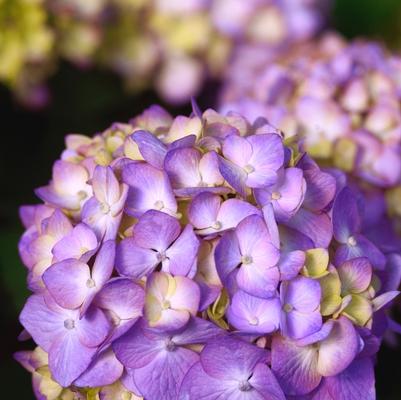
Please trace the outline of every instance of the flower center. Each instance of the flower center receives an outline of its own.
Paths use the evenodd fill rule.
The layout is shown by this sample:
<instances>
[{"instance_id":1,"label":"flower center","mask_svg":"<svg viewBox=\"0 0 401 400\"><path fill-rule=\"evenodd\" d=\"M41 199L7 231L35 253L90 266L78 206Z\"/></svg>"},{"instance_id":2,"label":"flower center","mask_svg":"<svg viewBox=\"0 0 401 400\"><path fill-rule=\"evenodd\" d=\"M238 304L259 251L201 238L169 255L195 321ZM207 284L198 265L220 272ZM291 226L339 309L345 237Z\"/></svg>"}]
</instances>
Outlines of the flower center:
<instances>
[{"instance_id":1,"label":"flower center","mask_svg":"<svg viewBox=\"0 0 401 400\"><path fill-rule=\"evenodd\" d=\"M162 303L162 309L165 310L169 309L171 308L171 304L168 300L164 300Z\"/></svg>"},{"instance_id":2,"label":"flower center","mask_svg":"<svg viewBox=\"0 0 401 400\"><path fill-rule=\"evenodd\" d=\"M78 192L77 195L80 198L78 199L85 200L83 199L87 198L88 195L87 194L84 190L82 190Z\"/></svg>"},{"instance_id":3,"label":"flower center","mask_svg":"<svg viewBox=\"0 0 401 400\"><path fill-rule=\"evenodd\" d=\"M280 193L276 191L274 191L271 195L271 199L274 200L278 200L282 197Z\"/></svg>"},{"instance_id":4,"label":"flower center","mask_svg":"<svg viewBox=\"0 0 401 400\"><path fill-rule=\"evenodd\" d=\"M350 236L347 241L348 245L350 245L352 247L356 246L357 242L355 238L356 237Z\"/></svg>"},{"instance_id":5,"label":"flower center","mask_svg":"<svg viewBox=\"0 0 401 400\"><path fill-rule=\"evenodd\" d=\"M244 167L244 171L248 174L249 174L255 171L254 167L251 165L247 165Z\"/></svg>"},{"instance_id":6,"label":"flower center","mask_svg":"<svg viewBox=\"0 0 401 400\"><path fill-rule=\"evenodd\" d=\"M154 208L157 210L162 210L164 208L164 204L163 201L159 200L154 203Z\"/></svg>"},{"instance_id":7,"label":"flower center","mask_svg":"<svg viewBox=\"0 0 401 400\"><path fill-rule=\"evenodd\" d=\"M253 326L257 326L259 323L259 321L257 317L253 317L249 320L249 324Z\"/></svg>"},{"instance_id":8,"label":"flower center","mask_svg":"<svg viewBox=\"0 0 401 400\"><path fill-rule=\"evenodd\" d=\"M212 225L211 227L216 230L218 230L222 228L222 223L219 221L215 221Z\"/></svg>"},{"instance_id":9,"label":"flower center","mask_svg":"<svg viewBox=\"0 0 401 400\"><path fill-rule=\"evenodd\" d=\"M86 284L87 288L91 288L95 287L95 281L93 279L89 278L86 282Z\"/></svg>"},{"instance_id":10,"label":"flower center","mask_svg":"<svg viewBox=\"0 0 401 400\"><path fill-rule=\"evenodd\" d=\"M168 351L174 351L176 347L176 345L172 339L166 339L165 342L165 349Z\"/></svg>"},{"instance_id":11,"label":"flower center","mask_svg":"<svg viewBox=\"0 0 401 400\"><path fill-rule=\"evenodd\" d=\"M100 209L103 214L106 214L110 212L110 207L109 205L105 203L101 203L100 205Z\"/></svg>"},{"instance_id":12,"label":"flower center","mask_svg":"<svg viewBox=\"0 0 401 400\"><path fill-rule=\"evenodd\" d=\"M288 313L292 311L293 310L293 306L292 305L287 303L287 305L286 303L283 307L283 310Z\"/></svg>"},{"instance_id":13,"label":"flower center","mask_svg":"<svg viewBox=\"0 0 401 400\"><path fill-rule=\"evenodd\" d=\"M72 319L66 319L64 322L64 326L66 329L71 330L75 328L75 321Z\"/></svg>"},{"instance_id":14,"label":"flower center","mask_svg":"<svg viewBox=\"0 0 401 400\"><path fill-rule=\"evenodd\" d=\"M252 387L250 383L246 380L247 381L243 381L239 382L238 389L243 392L246 392L252 390Z\"/></svg>"},{"instance_id":15,"label":"flower center","mask_svg":"<svg viewBox=\"0 0 401 400\"><path fill-rule=\"evenodd\" d=\"M162 261L166 260L167 257L165 252L163 251L157 253L157 258L158 262L164 262Z\"/></svg>"},{"instance_id":16,"label":"flower center","mask_svg":"<svg viewBox=\"0 0 401 400\"><path fill-rule=\"evenodd\" d=\"M252 257L247 255L245 255L241 257L241 263L246 265L247 264L251 264L253 261Z\"/></svg>"}]
</instances>

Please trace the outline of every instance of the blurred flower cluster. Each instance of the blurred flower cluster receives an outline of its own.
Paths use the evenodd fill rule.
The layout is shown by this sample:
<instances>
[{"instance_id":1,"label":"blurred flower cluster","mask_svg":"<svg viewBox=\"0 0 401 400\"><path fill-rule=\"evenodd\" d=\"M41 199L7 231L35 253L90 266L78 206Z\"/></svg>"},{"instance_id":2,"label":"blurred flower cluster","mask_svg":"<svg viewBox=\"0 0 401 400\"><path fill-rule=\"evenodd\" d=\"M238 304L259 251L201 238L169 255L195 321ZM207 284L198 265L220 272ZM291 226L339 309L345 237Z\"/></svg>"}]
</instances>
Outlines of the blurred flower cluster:
<instances>
[{"instance_id":1,"label":"blurred flower cluster","mask_svg":"<svg viewBox=\"0 0 401 400\"><path fill-rule=\"evenodd\" d=\"M43 82L52 68L52 57L54 41L54 34L49 26L43 0L0 0L0 81L10 87L21 102L34 107L39 107L46 103L48 95Z\"/></svg>"},{"instance_id":2,"label":"blurred flower cluster","mask_svg":"<svg viewBox=\"0 0 401 400\"><path fill-rule=\"evenodd\" d=\"M192 0L183 2L178 0L54 0L45 2L41 0L1 0L0 5L0 54L5 61L0 70L0 80L26 96L40 96L32 92L50 73L50 61L67 60L81 67L98 66L115 71L122 76L128 88L134 90L154 85L161 95L170 102L183 102L199 92L206 77L217 77L224 69L236 44L241 42L262 43L272 51L277 51L290 43L299 42L312 37L323 23L324 7L330 2L313 0Z\"/></svg>"},{"instance_id":3,"label":"blurred flower cluster","mask_svg":"<svg viewBox=\"0 0 401 400\"><path fill-rule=\"evenodd\" d=\"M38 347L33 352L17 352L16 357L32 374L37 399L111 399L181 400L216 399L282 400L287 399L375 399L373 363L386 329L395 325L384 309L395 298L401 277L400 241L393 232L378 199L367 199L364 192L351 190L342 171L321 168L301 149L297 140L287 140L262 117L252 123L235 112L224 115L208 110L202 114L195 104L192 116L174 117L155 105L126 124L117 123L92 138L74 134L66 137L66 149L54 165L51 183L35 191L44 204L20 208L26 230L19 244L20 255L28 271L28 286L32 292L19 317L25 329L20 338L32 337Z\"/></svg>"},{"instance_id":4,"label":"blurred flower cluster","mask_svg":"<svg viewBox=\"0 0 401 400\"><path fill-rule=\"evenodd\" d=\"M272 61L268 51L245 46L240 48L227 76L226 84L221 97L222 109L234 109L251 118L262 115L268 118L269 122L283 130L289 137L297 135L303 138L306 150L323 165L329 165L342 169L358 180L363 186L389 189L386 194L391 214L401 216L401 211L398 199L401 193L401 58L389 52L378 43L365 41L347 42L335 34L327 34L320 39L292 49L287 55ZM259 57L246 56L257 52Z\"/></svg>"}]
</instances>

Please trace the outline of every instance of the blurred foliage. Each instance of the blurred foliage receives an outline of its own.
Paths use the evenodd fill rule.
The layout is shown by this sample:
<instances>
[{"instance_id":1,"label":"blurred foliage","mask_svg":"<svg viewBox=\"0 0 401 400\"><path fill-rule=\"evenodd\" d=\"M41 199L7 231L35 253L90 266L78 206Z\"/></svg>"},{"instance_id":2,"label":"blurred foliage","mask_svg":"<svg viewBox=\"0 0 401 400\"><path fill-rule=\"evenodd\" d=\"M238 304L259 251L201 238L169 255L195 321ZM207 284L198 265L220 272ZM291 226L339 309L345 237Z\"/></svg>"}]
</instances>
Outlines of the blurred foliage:
<instances>
[{"instance_id":1,"label":"blurred foliage","mask_svg":"<svg viewBox=\"0 0 401 400\"><path fill-rule=\"evenodd\" d=\"M18 349L32 347L30 341L23 345L15 340L21 329L17 317L27 293L25 282L26 271L18 259L17 242L23 230L18 219L18 207L22 204L35 203L34 188L46 183L50 177L52 164L62 150L65 133L76 132L90 135L105 128L114 121L125 121L153 103L162 103L154 92L144 92L138 96L127 95L122 88L119 78L113 74L97 70L80 70L64 63L49 84L53 97L49 108L41 112L30 112L19 107L13 100L10 92L0 86L0 119L2 126L0 153L0 288L2 336L0 347L0 377L8 384L2 387L2 399L32 400L29 375L12 359L12 353ZM367 36L385 40L394 47L401 44L401 0L337 0L333 11L332 26L348 37ZM377 370L378 400L399 400L401 396L401 364L394 362L401 358L401 350L383 348L379 358L379 366ZM219 87L211 81L198 100L203 109L213 104L213 98ZM174 113L190 113L189 105L179 109L167 108Z\"/></svg>"}]
</instances>

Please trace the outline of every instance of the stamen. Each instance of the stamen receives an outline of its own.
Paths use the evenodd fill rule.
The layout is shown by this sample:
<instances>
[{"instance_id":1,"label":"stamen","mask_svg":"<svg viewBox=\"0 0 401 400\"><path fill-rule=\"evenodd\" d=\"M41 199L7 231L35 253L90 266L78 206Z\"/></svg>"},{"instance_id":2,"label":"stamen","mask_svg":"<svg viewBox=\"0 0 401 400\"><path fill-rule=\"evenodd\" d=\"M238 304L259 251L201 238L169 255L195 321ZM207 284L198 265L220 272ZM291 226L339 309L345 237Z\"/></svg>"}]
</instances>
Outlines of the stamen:
<instances>
[{"instance_id":1,"label":"stamen","mask_svg":"<svg viewBox=\"0 0 401 400\"><path fill-rule=\"evenodd\" d=\"M249 320L249 324L253 326L257 326L259 323L259 321L257 317L253 317Z\"/></svg>"},{"instance_id":2,"label":"stamen","mask_svg":"<svg viewBox=\"0 0 401 400\"><path fill-rule=\"evenodd\" d=\"M168 300L164 300L162 304L162 309L165 310L169 309L171 308L171 304Z\"/></svg>"},{"instance_id":3,"label":"stamen","mask_svg":"<svg viewBox=\"0 0 401 400\"><path fill-rule=\"evenodd\" d=\"M77 195L81 200L85 200L83 199L87 198L88 194L83 190L82 190L78 192Z\"/></svg>"},{"instance_id":4,"label":"stamen","mask_svg":"<svg viewBox=\"0 0 401 400\"><path fill-rule=\"evenodd\" d=\"M91 288L95 287L95 281L93 279L89 278L86 282L86 284L87 288Z\"/></svg>"},{"instance_id":5,"label":"stamen","mask_svg":"<svg viewBox=\"0 0 401 400\"><path fill-rule=\"evenodd\" d=\"M169 338L165 340L165 349L168 351L174 351L176 347L176 345L173 340Z\"/></svg>"},{"instance_id":6,"label":"stamen","mask_svg":"<svg viewBox=\"0 0 401 400\"><path fill-rule=\"evenodd\" d=\"M162 210L164 208L164 204L163 201L159 200L154 203L154 208L157 210Z\"/></svg>"},{"instance_id":7,"label":"stamen","mask_svg":"<svg viewBox=\"0 0 401 400\"><path fill-rule=\"evenodd\" d=\"M247 255L245 255L241 257L241 263L246 265L247 264L251 264L253 261L252 257Z\"/></svg>"},{"instance_id":8,"label":"stamen","mask_svg":"<svg viewBox=\"0 0 401 400\"><path fill-rule=\"evenodd\" d=\"M271 199L274 200L278 200L282 197L280 193L275 191L275 193L274 191L271 195Z\"/></svg>"},{"instance_id":9,"label":"stamen","mask_svg":"<svg viewBox=\"0 0 401 400\"><path fill-rule=\"evenodd\" d=\"M351 245L349 246L353 247L357 245L357 242L355 238L356 237L350 236L347 241L348 245Z\"/></svg>"},{"instance_id":10,"label":"stamen","mask_svg":"<svg viewBox=\"0 0 401 400\"><path fill-rule=\"evenodd\" d=\"M162 252L158 252L157 255L157 261L160 262L164 262L162 261L166 260L167 257L165 252L163 250Z\"/></svg>"},{"instance_id":11,"label":"stamen","mask_svg":"<svg viewBox=\"0 0 401 400\"><path fill-rule=\"evenodd\" d=\"M100 209L103 214L108 214L110 211L110 207L109 205L105 203L101 203L100 205Z\"/></svg>"},{"instance_id":12,"label":"stamen","mask_svg":"<svg viewBox=\"0 0 401 400\"><path fill-rule=\"evenodd\" d=\"M239 381L238 389L243 392L246 392L252 390L252 388L251 384L247 381L241 381L240 383Z\"/></svg>"},{"instance_id":13,"label":"stamen","mask_svg":"<svg viewBox=\"0 0 401 400\"><path fill-rule=\"evenodd\" d=\"M64 326L66 329L71 330L75 328L75 321L72 319L66 319L64 322Z\"/></svg>"},{"instance_id":14,"label":"stamen","mask_svg":"<svg viewBox=\"0 0 401 400\"><path fill-rule=\"evenodd\" d=\"M247 165L244 167L244 171L248 174L249 174L255 171L254 167L251 165Z\"/></svg>"},{"instance_id":15,"label":"stamen","mask_svg":"<svg viewBox=\"0 0 401 400\"><path fill-rule=\"evenodd\" d=\"M215 221L212 225L211 227L216 230L220 230L222 227L222 223L219 221Z\"/></svg>"},{"instance_id":16,"label":"stamen","mask_svg":"<svg viewBox=\"0 0 401 400\"><path fill-rule=\"evenodd\" d=\"M292 305L287 303L287 305L286 303L283 307L283 310L288 313L292 311L293 310L293 306Z\"/></svg>"}]
</instances>

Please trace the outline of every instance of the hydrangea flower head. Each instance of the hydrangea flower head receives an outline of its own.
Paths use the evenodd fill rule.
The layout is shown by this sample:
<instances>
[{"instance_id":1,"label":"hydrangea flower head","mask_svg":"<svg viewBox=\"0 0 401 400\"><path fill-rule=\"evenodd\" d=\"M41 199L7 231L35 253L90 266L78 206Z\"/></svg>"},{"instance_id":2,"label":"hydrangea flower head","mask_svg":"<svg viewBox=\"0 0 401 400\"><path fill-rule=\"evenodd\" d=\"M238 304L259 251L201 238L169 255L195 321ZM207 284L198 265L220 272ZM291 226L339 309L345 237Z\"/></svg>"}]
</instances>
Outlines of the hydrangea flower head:
<instances>
[{"instance_id":1,"label":"hydrangea flower head","mask_svg":"<svg viewBox=\"0 0 401 400\"><path fill-rule=\"evenodd\" d=\"M385 244L376 231L383 228L379 213L374 218L362 209L363 193L352 191L339 171L321 169L295 142L287 147L281 134L262 118L253 123L238 114L221 115L209 109L202 113L196 108L190 117L173 117L156 105L125 124L116 124L92 138L76 135L66 137L67 148L55 165L51 182L36 191L45 204L21 207L21 216L26 229L18 247L28 271L28 284L32 292L19 317L25 330L20 338L32 337L38 347L32 352L18 352L15 357L33 376L34 391L38 399L71 398L85 399L208 400L236 399L269 400L335 398L357 398L361 390L349 380L362 383L365 400L374 399L373 364L379 343L388 327L396 325L386 313L386 307L398 294L396 288L401 278L398 240L387 231Z\"/></svg>"}]
</instances>

